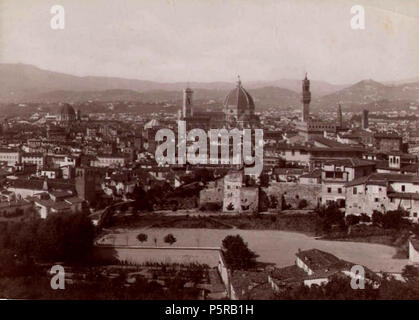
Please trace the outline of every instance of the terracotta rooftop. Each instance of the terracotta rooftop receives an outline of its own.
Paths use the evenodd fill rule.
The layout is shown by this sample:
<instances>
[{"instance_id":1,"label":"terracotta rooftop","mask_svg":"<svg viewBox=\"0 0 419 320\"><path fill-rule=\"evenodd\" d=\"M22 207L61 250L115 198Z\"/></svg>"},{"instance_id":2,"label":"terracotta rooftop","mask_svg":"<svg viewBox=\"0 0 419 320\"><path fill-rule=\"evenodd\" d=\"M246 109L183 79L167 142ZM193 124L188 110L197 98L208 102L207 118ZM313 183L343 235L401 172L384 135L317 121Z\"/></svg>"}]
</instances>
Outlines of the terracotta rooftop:
<instances>
[{"instance_id":1,"label":"terracotta rooftop","mask_svg":"<svg viewBox=\"0 0 419 320\"><path fill-rule=\"evenodd\" d=\"M387 185L388 182L402 182L419 184L419 176L407 175L402 174L384 173L373 173L371 175L355 179L345 185L347 187L364 184L377 185Z\"/></svg>"},{"instance_id":2,"label":"terracotta rooftop","mask_svg":"<svg viewBox=\"0 0 419 320\"><path fill-rule=\"evenodd\" d=\"M268 273L266 272L235 270L237 271L232 272L231 279L231 284L235 292L239 299L257 299L261 300L272 299L273 295L273 292L268 282Z\"/></svg>"},{"instance_id":3,"label":"terracotta rooftop","mask_svg":"<svg viewBox=\"0 0 419 320\"><path fill-rule=\"evenodd\" d=\"M340 265L342 260L331 254L327 252L316 249L309 249L311 250L300 251L295 255L302 260L311 270L316 271L322 269L329 268L333 266Z\"/></svg>"},{"instance_id":4,"label":"terracotta rooftop","mask_svg":"<svg viewBox=\"0 0 419 320\"><path fill-rule=\"evenodd\" d=\"M308 173L301 175L300 178L320 178L321 176L322 171L319 169L314 169L314 170Z\"/></svg>"},{"instance_id":5,"label":"terracotta rooftop","mask_svg":"<svg viewBox=\"0 0 419 320\"><path fill-rule=\"evenodd\" d=\"M408 165L401 168L400 170L403 172L412 172L417 173L419 170L419 163L415 163L415 164Z\"/></svg>"},{"instance_id":6,"label":"terracotta rooftop","mask_svg":"<svg viewBox=\"0 0 419 320\"><path fill-rule=\"evenodd\" d=\"M377 163L374 161L356 158L349 158L347 159L340 159L328 161L323 164L328 165L343 166L348 167L359 167L375 165Z\"/></svg>"}]
</instances>

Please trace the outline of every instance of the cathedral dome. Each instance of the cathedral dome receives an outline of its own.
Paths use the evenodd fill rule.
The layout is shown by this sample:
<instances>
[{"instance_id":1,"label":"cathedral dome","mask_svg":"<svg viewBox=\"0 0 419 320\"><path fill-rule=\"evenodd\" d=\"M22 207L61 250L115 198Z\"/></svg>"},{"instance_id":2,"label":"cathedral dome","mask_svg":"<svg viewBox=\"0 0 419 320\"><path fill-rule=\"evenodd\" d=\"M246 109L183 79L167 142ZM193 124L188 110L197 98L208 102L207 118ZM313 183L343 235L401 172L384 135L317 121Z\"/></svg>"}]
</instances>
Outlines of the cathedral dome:
<instances>
[{"instance_id":1,"label":"cathedral dome","mask_svg":"<svg viewBox=\"0 0 419 320\"><path fill-rule=\"evenodd\" d=\"M61 107L60 114L61 121L72 121L76 120L76 113L73 107L69 104L65 104Z\"/></svg>"},{"instance_id":2,"label":"cathedral dome","mask_svg":"<svg viewBox=\"0 0 419 320\"><path fill-rule=\"evenodd\" d=\"M254 113L255 105L252 97L242 86L240 80L238 80L236 88L232 89L226 97L224 103L224 111L227 116L233 116L237 119L241 117L242 114L250 115Z\"/></svg>"}]
</instances>

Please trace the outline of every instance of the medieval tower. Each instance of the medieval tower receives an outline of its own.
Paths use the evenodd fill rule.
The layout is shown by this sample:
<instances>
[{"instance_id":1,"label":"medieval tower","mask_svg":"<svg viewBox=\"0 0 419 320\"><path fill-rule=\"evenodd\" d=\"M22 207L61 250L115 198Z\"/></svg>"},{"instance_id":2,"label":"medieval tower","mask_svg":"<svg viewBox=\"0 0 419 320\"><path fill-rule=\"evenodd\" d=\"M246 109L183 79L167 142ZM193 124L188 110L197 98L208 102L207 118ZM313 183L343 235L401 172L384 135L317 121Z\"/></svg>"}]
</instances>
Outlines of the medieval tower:
<instances>
[{"instance_id":1,"label":"medieval tower","mask_svg":"<svg viewBox=\"0 0 419 320\"><path fill-rule=\"evenodd\" d=\"M183 96L183 100L182 117L185 118L189 118L193 116L193 92L189 87L185 89L184 88Z\"/></svg>"},{"instance_id":2,"label":"medieval tower","mask_svg":"<svg viewBox=\"0 0 419 320\"><path fill-rule=\"evenodd\" d=\"M307 74L306 72L305 78L302 82L302 101L303 105L302 120L304 122L308 122L310 113L309 107L311 99L310 85L310 81L307 78Z\"/></svg>"},{"instance_id":3,"label":"medieval tower","mask_svg":"<svg viewBox=\"0 0 419 320\"><path fill-rule=\"evenodd\" d=\"M340 104L338 105L337 116L337 124L339 128L343 128L343 122L342 109Z\"/></svg>"}]
</instances>

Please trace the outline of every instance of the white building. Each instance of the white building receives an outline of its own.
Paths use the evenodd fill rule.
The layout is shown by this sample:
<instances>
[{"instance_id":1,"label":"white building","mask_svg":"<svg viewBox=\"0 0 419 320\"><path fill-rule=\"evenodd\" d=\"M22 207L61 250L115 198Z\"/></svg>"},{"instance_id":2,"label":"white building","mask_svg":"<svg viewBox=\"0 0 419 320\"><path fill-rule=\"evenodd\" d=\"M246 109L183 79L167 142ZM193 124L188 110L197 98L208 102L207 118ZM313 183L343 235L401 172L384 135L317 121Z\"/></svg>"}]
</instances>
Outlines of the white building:
<instances>
[{"instance_id":1,"label":"white building","mask_svg":"<svg viewBox=\"0 0 419 320\"><path fill-rule=\"evenodd\" d=\"M23 153L21 156L21 160L22 164L35 164L37 167L39 169L44 168L43 167L45 163L45 159L42 153Z\"/></svg>"},{"instance_id":2,"label":"white building","mask_svg":"<svg viewBox=\"0 0 419 320\"><path fill-rule=\"evenodd\" d=\"M346 215L352 214L357 215L364 213L371 216L375 210L385 213L385 211L402 209L408 212L410 220L418 223L419 213L419 176L406 175L400 174L375 173L368 176L355 179L345 185L346 207Z\"/></svg>"},{"instance_id":3,"label":"white building","mask_svg":"<svg viewBox=\"0 0 419 320\"><path fill-rule=\"evenodd\" d=\"M95 160L91 161L91 166L94 167L124 167L126 163L126 156L124 155L117 155L113 154L115 155L98 155Z\"/></svg>"},{"instance_id":4,"label":"white building","mask_svg":"<svg viewBox=\"0 0 419 320\"><path fill-rule=\"evenodd\" d=\"M416 264L419 264L419 240L411 238L410 240L409 238L409 262Z\"/></svg>"}]
</instances>

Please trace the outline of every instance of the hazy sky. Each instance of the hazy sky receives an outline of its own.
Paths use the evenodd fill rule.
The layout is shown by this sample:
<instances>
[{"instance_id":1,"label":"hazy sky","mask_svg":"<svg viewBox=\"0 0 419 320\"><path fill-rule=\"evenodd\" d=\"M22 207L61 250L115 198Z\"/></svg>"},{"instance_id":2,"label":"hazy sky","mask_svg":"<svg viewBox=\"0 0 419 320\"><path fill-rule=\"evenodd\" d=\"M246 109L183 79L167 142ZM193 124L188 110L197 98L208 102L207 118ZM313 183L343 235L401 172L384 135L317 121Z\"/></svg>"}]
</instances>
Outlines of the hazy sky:
<instances>
[{"instance_id":1,"label":"hazy sky","mask_svg":"<svg viewBox=\"0 0 419 320\"><path fill-rule=\"evenodd\" d=\"M113 76L160 81L234 81L239 73L243 81L260 80L274 80L284 78L301 78L306 70L312 78L337 83L347 83L369 78L382 81L419 77L419 0L253 0L65 0L0 0L0 62L33 64L41 68L79 75ZM365 6L365 30L352 30L350 26L351 15L350 8L358 3ZM53 30L50 26L51 15L50 8L56 4L62 5L65 10L65 30Z\"/></svg>"}]
</instances>

